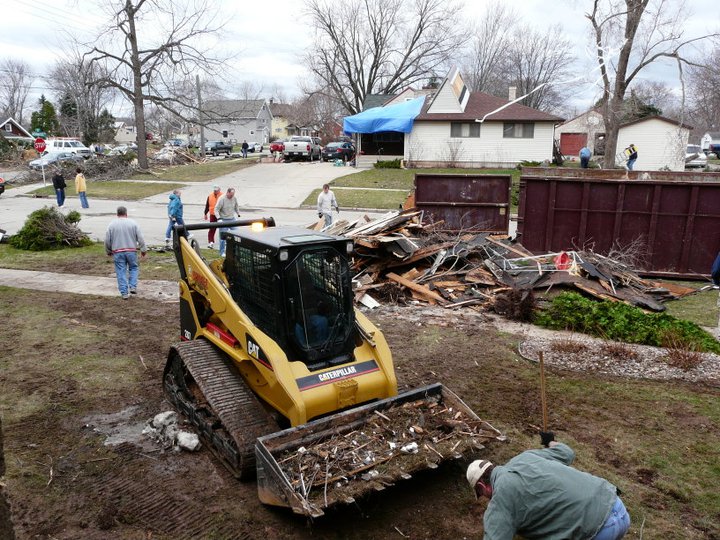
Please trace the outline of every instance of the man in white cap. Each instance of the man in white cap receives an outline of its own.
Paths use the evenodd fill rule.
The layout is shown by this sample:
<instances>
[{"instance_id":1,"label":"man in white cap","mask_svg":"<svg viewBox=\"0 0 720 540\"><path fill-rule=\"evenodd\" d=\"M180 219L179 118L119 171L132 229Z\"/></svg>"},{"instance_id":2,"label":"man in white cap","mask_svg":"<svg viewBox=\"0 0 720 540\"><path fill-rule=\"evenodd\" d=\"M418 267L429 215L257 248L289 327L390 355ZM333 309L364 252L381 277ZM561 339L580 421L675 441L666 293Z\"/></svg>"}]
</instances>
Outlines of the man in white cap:
<instances>
[{"instance_id":1,"label":"man in white cap","mask_svg":"<svg viewBox=\"0 0 720 540\"><path fill-rule=\"evenodd\" d=\"M474 460L467 469L466 477L478 498L482 496L488 498L489 502L484 514L484 540L512 540L516 533L528 539L571 539L616 540L622 538L629 528L630 519L614 485L603 479L570 467L576 454L568 445L555 442L553 433L541 433L543 443L548 448L525 451L509 461L503 466L496 466L486 460Z\"/></svg>"},{"instance_id":2,"label":"man in white cap","mask_svg":"<svg viewBox=\"0 0 720 540\"><path fill-rule=\"evenodd\" d=\"M217 218L214 213L216 204L218 200L222 195L221 189L219 185L213 185L213 192L207 197L204 212L204 220L208 220L209 216L209 222L212 223L217 222ZM216 229L211 227L208 231L208 248L212 249L214 246L214 242Z\"/></svg>"}]
</instances>

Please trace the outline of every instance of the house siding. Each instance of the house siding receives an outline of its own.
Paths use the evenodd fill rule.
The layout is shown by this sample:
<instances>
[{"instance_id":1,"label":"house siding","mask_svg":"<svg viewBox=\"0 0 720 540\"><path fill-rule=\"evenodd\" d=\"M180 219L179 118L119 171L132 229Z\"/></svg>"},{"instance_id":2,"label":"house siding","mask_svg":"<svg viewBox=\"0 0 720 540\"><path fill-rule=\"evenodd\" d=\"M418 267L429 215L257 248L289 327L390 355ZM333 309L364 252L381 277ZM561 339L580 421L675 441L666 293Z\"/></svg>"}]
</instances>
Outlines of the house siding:
<instances>
[{"instance_id":1,"label":"house siding","mask_svg":"<svg viewBox=\"0 0 720 540\"><path fill-rule=\"evenodd\" d=\"M266 106L255 118L240 118L231 122L215 122L205 130L205 136L206 140L225 140L234 144L241 142L244 140L266 143L271 133L272 118ZM227 137L223 137L223 131L227 131Z\"/></svg>"},{"instance_id":2,"label":"house siding","mask_svg":"<svg viewBox=\"0 0 720 540\"><path fill-rule=\"evenodd\" d=\"M454 93L450 85L446 82L442 86L428 110L427 113L433 114L434 113L460 113L464 110Z\"/></svg>"},{"instance_id":3,"label":"house siding","mask_svg":"<svg viewBox=\"0 0 720 540\"><path fill-rule=\"evenodd\" d=\"M605 132L604 121L601 114L593 110L591 110L557 127L555 131L555 138L560 142L562 133L583 133L587 134L587 144L589 149L595 154L595 138L597 134L602 134Z\"/></svg>"},{"instance_id":4,"label":"house siding","mask_svg":"<svg viewBox=\"0 0 720 540\"><path fill-rule=\"evenodd\" d=\"M549 122L535 122L534 138L503 138L503 122L486 122L482 124L479 138L460 138L450 137L450 122L430 122L416 121L410 134L405 134L405 153L404 158L409 164L430 165L455 161L458 165L466 167L485 166L514 166L522 160L541 161L552 159L554 124Z\"/></svg>"},{"instance_id":5,"label":"house siding","mask_svg":"<svg viewBox=\"0 0 720 540\"><path fill-rule=\"evenodd\" d=\"M619 128L616 161L617 165L623 165L626 159L622 152L629 144L635 144L638 150L638 158L633 170L644 171L660 170L666 167L673 171L683 171L685 167L685 151L689 136L689 129L658 119L648 119L648 120Z\"/></svg>"}]
</instances>

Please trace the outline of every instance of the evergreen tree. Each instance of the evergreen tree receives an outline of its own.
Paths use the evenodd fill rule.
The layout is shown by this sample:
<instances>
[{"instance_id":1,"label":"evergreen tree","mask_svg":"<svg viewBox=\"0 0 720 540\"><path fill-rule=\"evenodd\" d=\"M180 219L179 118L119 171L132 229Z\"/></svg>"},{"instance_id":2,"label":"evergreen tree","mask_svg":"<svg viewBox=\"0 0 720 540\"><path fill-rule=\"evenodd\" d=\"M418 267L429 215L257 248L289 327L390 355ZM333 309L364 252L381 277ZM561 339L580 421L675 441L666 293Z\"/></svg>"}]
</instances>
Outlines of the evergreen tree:
<instances>
[{"instance_id":1,"label":"evergreen tree","mask_svg":"<svg viewBox=\"0 0 720 540\"><path fill-rule=\"evenodd\" d=\"M31 118L31 127L33 131L38 130L45 132L49 136L57 135L60 129L58 120L55 109L51 102L45 99L43 94L39 100L40 110L32 113Z\"/></svg>"},{"instance_id":2,"label":"evergreen tree","mask_svg":"<svg viewBox=\"0 0 720 540\"><path fill-rule=\"evenodd\" d=\"M98 134L97 141L103 143L108 143L113 141L116 133L115 126L115 118L105 107L97 120L97 128Z\"/></svg>"}]
</instances>

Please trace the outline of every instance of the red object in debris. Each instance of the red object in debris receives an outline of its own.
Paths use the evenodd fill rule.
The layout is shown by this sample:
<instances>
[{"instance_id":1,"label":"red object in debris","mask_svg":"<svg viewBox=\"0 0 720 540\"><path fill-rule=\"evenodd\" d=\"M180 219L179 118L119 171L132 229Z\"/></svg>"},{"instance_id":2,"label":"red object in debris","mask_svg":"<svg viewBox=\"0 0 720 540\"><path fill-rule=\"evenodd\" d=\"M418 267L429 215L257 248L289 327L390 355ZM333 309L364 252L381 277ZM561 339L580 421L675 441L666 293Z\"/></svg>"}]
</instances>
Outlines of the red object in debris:
<instances>
[{"instance_id":1,"label":"red object in debris","mask_svg":"<svg viewBox=\"0 0 720 540\"><path fill-rule=\"evenodd\" d=\"M37 152L41 153L45 151L46 147L46 143L44 139L38 137L38 138L35 139L34 144L34 148L35 148Z\"/></svg>"},{"instance_id":2,"label":"red object in debris","mask_svg":"<svg viewBox=\"0 0 720 540\"><path fill-rule=\"evenodd\" d=\"M558 270L567 270L570 268L571 264L570 258L566 252L560 252L554 259L554 264Z\"/></svg>"}]
</instances>

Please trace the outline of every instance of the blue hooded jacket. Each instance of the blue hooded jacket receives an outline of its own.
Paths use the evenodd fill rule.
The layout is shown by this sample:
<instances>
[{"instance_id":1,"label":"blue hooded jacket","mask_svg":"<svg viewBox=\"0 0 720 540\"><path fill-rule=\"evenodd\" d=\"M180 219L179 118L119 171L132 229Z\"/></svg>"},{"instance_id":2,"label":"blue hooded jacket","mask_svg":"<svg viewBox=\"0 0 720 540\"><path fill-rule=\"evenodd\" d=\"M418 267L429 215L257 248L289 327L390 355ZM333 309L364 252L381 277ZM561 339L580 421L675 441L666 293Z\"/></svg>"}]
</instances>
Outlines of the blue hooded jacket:
<instances>
[{"instance_id":1,"label":"blue hooded jacket","mask_svg":"<svg viewBox=\"0 0 720 540\"><path fill-rule=\"evenodd\" d=\"M168 210L168 216L172 217L176 219L183 219L183 204L180 198L176 194L172 193L169 197Z\"/></svg>"}]
</instances>

